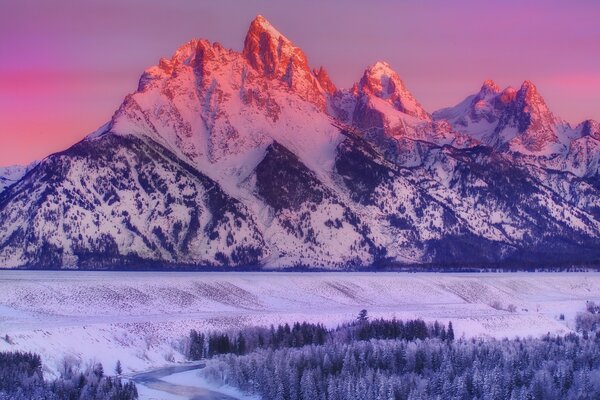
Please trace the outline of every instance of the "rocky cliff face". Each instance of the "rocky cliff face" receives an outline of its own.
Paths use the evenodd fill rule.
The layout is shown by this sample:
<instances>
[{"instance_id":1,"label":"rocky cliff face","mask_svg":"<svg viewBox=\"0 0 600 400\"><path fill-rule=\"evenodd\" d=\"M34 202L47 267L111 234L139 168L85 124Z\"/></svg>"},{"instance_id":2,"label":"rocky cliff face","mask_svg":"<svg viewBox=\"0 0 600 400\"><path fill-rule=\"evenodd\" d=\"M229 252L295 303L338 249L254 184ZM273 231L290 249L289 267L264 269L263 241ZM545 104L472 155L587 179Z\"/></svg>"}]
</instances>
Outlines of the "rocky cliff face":
<instances>
[{"instance_id":1,"label":"rocky cliff face","mask_svg":"<svg viewBox=\"0 0 600 400\"><path fill-rule=\"evenodd\" d=\"M241 53L204 40L192 40L142 74L137 91L127 96L108 124L68 150L48 157L23 176L16 177L0 194L0 268L35 268L312 267L335 269L429 263L459 265L594 262L600 257L600 183L598 172L600 129L590 120L573 129L551 113L534 85L526 81L519 90L501 89L491 81L485 82L480 91L455 107L428 114L386 62L375 63L350 90L338 90L323 68L312 69L305 54L260 15L251 24Z\"/></svg>"}]
</instances>

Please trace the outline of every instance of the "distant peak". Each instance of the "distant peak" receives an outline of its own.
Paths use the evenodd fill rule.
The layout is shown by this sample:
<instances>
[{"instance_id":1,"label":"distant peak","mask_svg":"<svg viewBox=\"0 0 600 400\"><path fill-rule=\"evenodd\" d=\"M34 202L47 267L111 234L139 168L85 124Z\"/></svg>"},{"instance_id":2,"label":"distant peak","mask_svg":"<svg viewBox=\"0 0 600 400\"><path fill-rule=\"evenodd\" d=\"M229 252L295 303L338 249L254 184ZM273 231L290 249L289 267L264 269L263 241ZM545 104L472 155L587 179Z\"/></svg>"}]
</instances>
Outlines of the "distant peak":
<instances>
[{"instance_id":1,"label":"distant peak","mask_svg":"<svg viewBox=\"0 0 600 400\"><path fill-rule=\"evenodd\" d=\"M522 84L521 89L529 90L530 89L536 90L536 87L533 82L529 80L525 80Z\"/></svg>"},{"instance_id":2,"label":"distant peak","mask_svg":"<svg viewBox=\"0 0 600 400\"><path fill-rule=\"evenodd\" d=\"M387 61L379 60L371 67L376 68L391 68L390 64Z\"/></svg>"},{"instance_id":3,"label":"distant peak","mask_svg":"<svg viewBox=\"0 0 600 400\"><path fill-rule=\"evenodd\" d=\"M405 90L404 85L399 76L392 68L389 63L383 61L379 61L374 64L367 67L359 84L361 88L366 89L374 93L378 93L378 97L385 97L398 89Z\"/></svg>"},{"instance_id":4,"label":"distant peak","mask_svg":"<svg viewBox=\"0 0 600 400\"><path fill-rule=\"evenodd\" d=\"M492 80L488 79L488 80L484 81L482 86L480 90L480 93L485 94L496 94L500 92L501 90L499 86Z\"/></svg>"},{"instance_id":5,"label":"distant peak","mask_svg":"<svg viewBox=\"0 0 600 400\"><path fill-rule=\"evenodd\" d=\"M377 61L376 63L366 68L366 73L370 75L382 75L384 74L389 76L393 75L397 75L398 74L394 71L389 63L385 61Z\"/></svg>"},{"instance_id":6,"label":"distant peak","mask_svg":"<svg viewBox=\"0 0 600 400\"><path fill-rule=\"evenodd\" d=\"M530 81L526 79L521 86L517 94L518 99L523 102L523 104L530 106L537 105L536 108L539 110L536 112L549 113L544 99L537 89L535 85Z\"/></svg>"},{"instance_id":7,"label":"distant peak","mask_svg":"<svg viewBox=\"0 0 600 400\"><path fill-rule=\"evenodd\" d=\"M374 64L367 67L360 81L359 86L363 89L373 93L380 97L384 98L390 95L398 89L398 85L403 86L398 75L387 62L379 61Z\"/></svg>"},{"instance_id":8,"label":"distant peak","mask_svg":"<svg viewBox=\"0 0 600 400\"><path fill-rule=\"evenodd\" d=\"M529 100L542 97L539 94L536 86L530 81L524 81L519 90L519 95L524 98Z\"/></svg>"},{"instance_id":9,"label":"distant peak","mask_svg":"<svg viewBox=\"0 0 600 400\"><path fill-rule=\"evenodd\" d=\"M371 94L386 101L394 106L397 110L420 119L426 120L430 120L430 116L423 108L406 87L396 71L393 70L389 63L382 61L378 61L366 69L358 85L361 91Z\"/></svg>"}]
</instances>

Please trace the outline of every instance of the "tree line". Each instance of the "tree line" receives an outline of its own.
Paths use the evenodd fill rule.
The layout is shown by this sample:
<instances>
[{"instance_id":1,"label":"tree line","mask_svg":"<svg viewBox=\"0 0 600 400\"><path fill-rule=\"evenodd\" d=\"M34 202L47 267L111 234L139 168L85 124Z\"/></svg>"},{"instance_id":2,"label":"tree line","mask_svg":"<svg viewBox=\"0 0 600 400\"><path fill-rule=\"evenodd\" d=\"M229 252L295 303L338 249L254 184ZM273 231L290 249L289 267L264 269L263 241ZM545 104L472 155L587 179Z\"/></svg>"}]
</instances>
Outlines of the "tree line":
<instances>
[{"instance_id":1,"label":"tree line","mask_svg":"<svg viewBox=\"0 0 600 400\"><path fill-rule=\"evenodd\" d=\"M496 340L443 340L439 337L358 340L340 343L328 340L321 346L312 344L301 348L265 348L243 355L227 354L209 361L201 373L206 379L236 387L247 393L259 395L263 400L338 400L351 399L374 400L551 400L574 399L585 400L600 399L600 337L584 337L571 334L563 337L546 337L538 339Z\"/></svg>"},{"instance_id":2,"label":"tree line","mask_svg":"<svg viewBox=\"0 0 600 400\"><path fill-rule=\"evenodd\" d=\"M0 400L131 400L139 398L134 382L123 382L120 378L105 376L102 364L98 363L91 366L85 371L77 373L70 368L66 368L60 379L48 382L44 380L40 355L23 352L0 352Z\"/></svg>"},{"instance_id":3,"label":"tree line","mask_svg":"<svg viewBox=\"0 0 600 400\"><path fill-rule=\"evenodd\" d=\"M437 322L428 324L419 319L404 321L395 319L387 320L381 319L369 320L364 310L364 314L355 321L341 325L333 329L327 329L321 324L315 324L306 322L290 324L282 324L268 328L260 327L251 327L235 332L224 333L216 332L206 334L194 330L190 331L187 349L187 357L191 360L198 360L224 354L244 355L260 349L268 349L297 348L313 345L319 346L328 343L350 343L354 341L362 341L374 339L413 340L420 339L437 338L443 341L454 341L454 334L452 323L448 323L448 328Z\"/></svg>"}]
</instances>

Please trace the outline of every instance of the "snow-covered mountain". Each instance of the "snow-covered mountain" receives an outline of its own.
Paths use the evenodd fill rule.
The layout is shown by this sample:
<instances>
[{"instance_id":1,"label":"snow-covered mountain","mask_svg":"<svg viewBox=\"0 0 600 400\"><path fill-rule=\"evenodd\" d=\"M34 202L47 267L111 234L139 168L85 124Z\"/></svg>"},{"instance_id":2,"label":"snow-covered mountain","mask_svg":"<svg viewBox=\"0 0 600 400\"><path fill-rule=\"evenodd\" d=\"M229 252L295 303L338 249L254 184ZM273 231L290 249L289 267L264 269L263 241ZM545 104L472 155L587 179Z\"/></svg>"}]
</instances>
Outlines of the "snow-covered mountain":
<instances>
[{"instance_id":1,"label":"snow-covered mountain","mask_svg":"<svg viewBox=\"0 0 600 400\"><path fill-rule=\"evenodd\" d=\"M192 40L142 74L137 91L127 96L108 124L64 152L49 156L0 195L0 267L88 268L150 267L318 267L336 269L404 264L478 264L595 262L600 256L600 185L597 179L599 124L589 121L573 129L552 114L533 85L527 82L517 91L486 82L480 92L455 107L428 114L388 63L378 62L368 68L351 90L338 90L323 67L312 69L305 54L260 15L251 23L241 53L204 40Z\"/></svg>"},{"instance_id":2,"label":"snow-covered mountain","mask_svg":"<svg viewBox=\"0 0 600 400\"><path fill-rule=\"evenodd\" d=\"M532 82L526 80L518 90L509 87L501 91L499 87L492 81L486 81L478 93L468 97L462 102L456 106L437 111L433 115L435 120L446 120L457 130L479 140L483 143L500 150L505 150L526 155L551 156L564 152L573 136L571 127L552 113Z\"/></svg>"},{"instance_id":3,"label":"snow-covered mountain","mask_svg":"<svg viewBox=\"0 0 600 400\"><path fill-rule=\"evenodd\" d=\"M449 122L452 128L502 152L508 152L519 158L541 165L568 171L581 175L591 173L587 169L592 160L581 162L581 157L590 157L583 154L595 145L590 140L595 141L593 132L598 131L598 124L594 121L586 121L574 128L551 112L534 84L526 80L518 91L511 87L501 90L493 81L487 80L478 93L468 97L456 106L439 110L433 113L434 120Z\"/></svg>"}]
</instances>

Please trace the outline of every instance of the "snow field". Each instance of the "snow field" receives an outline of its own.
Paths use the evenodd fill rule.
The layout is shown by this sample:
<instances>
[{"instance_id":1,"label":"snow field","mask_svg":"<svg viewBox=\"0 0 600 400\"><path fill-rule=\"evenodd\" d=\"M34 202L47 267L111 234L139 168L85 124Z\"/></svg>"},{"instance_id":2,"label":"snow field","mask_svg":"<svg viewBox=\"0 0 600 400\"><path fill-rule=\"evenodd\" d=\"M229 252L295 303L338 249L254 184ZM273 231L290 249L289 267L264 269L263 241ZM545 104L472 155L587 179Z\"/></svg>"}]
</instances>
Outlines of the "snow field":
<instances>
[{"instance_id":1,"label":"snow field","mask_svg":"<svg viewBox=\"0 0 600 400\"><path fill-rule=\"evenodd\" d=\"M192 328L203 331L236 329L245 326L300 321L320 322L332 326L353 319L360 309L367 308L371 317L422 318L429 321L453 322L457 336L476 337L508 337L567 333L573 330L576 313L584 310L586 300L600 301L600 273L507 273L499 274L371 273L212 273L0 271L0 351L13 350L32 351L41 354L48 374L56 374L65 356L78 361L83 366L93 360L103 362L106 371L112 371L118 359L126 372L140 371L184 360L182 340ZM509 305L514 305L515 312L508 311ZM565 320L559 320L560 313L565 315Z\"/></svg>"}]
</instances>

